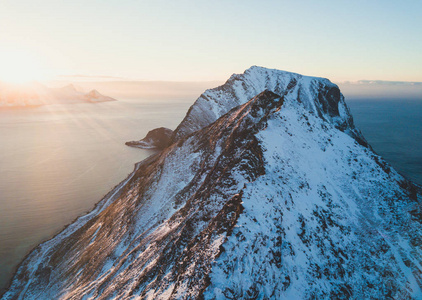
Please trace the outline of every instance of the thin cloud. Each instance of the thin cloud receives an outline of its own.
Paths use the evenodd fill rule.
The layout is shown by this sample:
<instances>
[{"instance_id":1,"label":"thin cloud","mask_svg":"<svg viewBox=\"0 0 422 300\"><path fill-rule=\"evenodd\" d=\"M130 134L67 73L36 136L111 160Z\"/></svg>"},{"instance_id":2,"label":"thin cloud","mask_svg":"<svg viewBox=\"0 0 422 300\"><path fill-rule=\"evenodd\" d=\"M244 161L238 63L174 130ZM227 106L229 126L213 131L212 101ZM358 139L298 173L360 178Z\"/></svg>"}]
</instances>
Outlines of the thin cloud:
<instances>
[{"instance_id":1,"label":"thin cloud","mask_svg":"<svg viewBox=\"0 0 422 300\"><path fill-rule=\"evenodd\" d=\"M344 95L348 98L369 98L392 99L415 99L422 100L422 82L398 81L370 80L359 80L357 81L338 82L338 85Z\"/></svg>"},{"instance_id":2,"label":"thin cloud","mask_svg":"<svg viewBox=\"0 0 422 300\"><path fill-rule=\"evenodd\" d=\"M354 85L352 84L359 85L375 85L373 86L381 85L386 86L384 85L391 86L422 86L422 82L399 81L395 81L375 80L359 80L357 81L350 81L338 82L338 84L345 84Z\"/></svg>"},{"instance_id":3,"label":"thin cloud","mask_svg":"<svg viewBox=\"0 0 422 300\"><path fill-rule=\"evenodd\" d=\"M66 78L77 78L96 79L113 79L128 80L128 78L116 76L102 75L90 75L78 74L74 74L72 75L60 75L57 77Z\"/></svg>"},{"instance_id":4,"label":"thin cloud","mask_svg":"<svg viewBox=\"0 0 422 300\"><path fill-rule=\"evenodd\" d=\"M422 82L417 82L399 81L392 81L374 80L359 80L358 83L365 84L385 85L419 85L417 86L422 85Z\"/></svg>"}]
</instances>

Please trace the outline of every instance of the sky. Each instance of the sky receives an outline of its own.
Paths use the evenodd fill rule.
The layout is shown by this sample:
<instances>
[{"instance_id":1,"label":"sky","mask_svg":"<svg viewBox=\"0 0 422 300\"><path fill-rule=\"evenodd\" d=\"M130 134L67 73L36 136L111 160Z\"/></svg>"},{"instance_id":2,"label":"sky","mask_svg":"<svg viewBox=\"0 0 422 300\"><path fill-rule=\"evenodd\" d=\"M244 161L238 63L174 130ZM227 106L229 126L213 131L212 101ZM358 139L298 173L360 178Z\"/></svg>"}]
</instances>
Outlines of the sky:
<instances>
[{"instance_id":1,"label":"sky","mask_svg":"<svg viewBox=\"0 0 422 300\"><path fill-rule=\"evenodd\" d=\"M391 1L387 0L327 1L218 1L74 0L70 1L58 0L0 0L0 80L36 80L58 78L88 80L92 78L124 80L203 81L227 79L232 73L240 73L252 65L256 65L327 78L334 81L381 80L422 82L422 0Z\"/></svg>"}]
</instances>

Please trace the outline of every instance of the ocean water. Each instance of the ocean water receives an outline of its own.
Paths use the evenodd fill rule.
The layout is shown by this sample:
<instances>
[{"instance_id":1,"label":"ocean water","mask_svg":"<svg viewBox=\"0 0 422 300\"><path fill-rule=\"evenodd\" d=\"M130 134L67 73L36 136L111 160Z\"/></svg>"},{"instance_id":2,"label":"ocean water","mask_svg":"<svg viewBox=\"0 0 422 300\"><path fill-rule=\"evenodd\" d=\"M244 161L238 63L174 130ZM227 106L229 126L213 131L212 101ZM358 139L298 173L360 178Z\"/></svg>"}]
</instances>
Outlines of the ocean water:
<instances>
[{"instance_id":1,"label":"ocean water","mask_svg":"<svg viewBox=\"0 0 422 300\"><path fill-rule=\"evenodd\" d=\"M402 100L398 99L392 100L370 99L351 99L346 101L351 111L356 125L361 131L376 153L380 155L399 172L414 182L422 186L422 95L420 100Z\"/></svg>"},{"instance_id":2,"label":"ocean water","mask_svg":"<svg viewBox=\"0 0 422 300\"><path fill-rule=\"evenodd\" d=\"M124 142L143 138L149 130L163 126L173 129L179 124L193 100L157 100L153 101L125 100L118 101L94 104L51 105L36 108L0 110L0 291L4 289L14 269L27 253L39 243L51 237L77 217L92 209L99 200L133 170L135 163L144 159L154 152L128 147Z\"/></svg>"},{"instance_id":3,"label":"ocean water","mask_svg":"<svg viewBox=\"0 0 422 300\"><path fill-rule=\"evenodd\" d=\"M124 146L125 141L140 139L151 129L163 126L173 129L179 124L194 99L180 100L167 99L154 101L128 100L96 104L55 105L19 110L0 110L0 289L5 287L15 267L31 249L42 241L48 239L77 217L88 211L110 190L131 172L135 163L149 156L153 152ZM376 152L381 155L399 171L418 183L422 183L422 101L347 100L356 123Z\"/></svg>"}]
</instances>

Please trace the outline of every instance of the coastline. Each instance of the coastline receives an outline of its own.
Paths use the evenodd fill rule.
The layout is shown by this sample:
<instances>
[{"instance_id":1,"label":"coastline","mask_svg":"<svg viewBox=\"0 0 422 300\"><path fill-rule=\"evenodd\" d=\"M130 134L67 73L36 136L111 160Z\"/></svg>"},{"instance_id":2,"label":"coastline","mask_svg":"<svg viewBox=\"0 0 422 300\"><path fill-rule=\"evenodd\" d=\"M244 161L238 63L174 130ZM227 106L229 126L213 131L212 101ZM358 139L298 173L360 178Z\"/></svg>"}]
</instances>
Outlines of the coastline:
<instances>
[{"instance_id":1,"label":"coastline","mask_svg":"<svg viewBox=\"0 0 422 300\"><path fill-rule=\"evenodd\" d=\"M0 300L8 290L12 287L13 281L22 266L32 254L33 256L35 252L42 253L39 255L43 256L47 253L49 249L76 231L105 209L119 196L121 191L126 187L142 165L147 164L154 160L161 151L157 151L156 153L152 154L140 162L135 163L133 171L127 175L127 177L120 182L96 203L92 209L77 217L49 238L42 241L30 249L25 255L16 267L14 267L11 277L7 282L5 288L0 289Z\"/></svg>"}]
</instances>

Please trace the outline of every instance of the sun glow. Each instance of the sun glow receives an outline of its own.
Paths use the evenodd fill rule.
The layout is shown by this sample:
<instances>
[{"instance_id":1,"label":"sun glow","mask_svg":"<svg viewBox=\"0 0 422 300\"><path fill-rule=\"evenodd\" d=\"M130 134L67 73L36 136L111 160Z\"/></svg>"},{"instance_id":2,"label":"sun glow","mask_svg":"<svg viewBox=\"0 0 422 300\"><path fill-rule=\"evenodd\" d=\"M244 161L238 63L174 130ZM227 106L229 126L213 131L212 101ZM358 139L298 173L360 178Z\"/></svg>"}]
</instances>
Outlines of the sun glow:
<instances>
[{"instance_id":1,"label":"sun glow","mask_svg":"<svg viewBox=\"0 0 422 300\"><path fill-rule=\"evenodd\" d=\"M21 84L26 82L35 81L39 81L48 79L48 72L43 66L41 59L36 54L26 50L14 49L0 49L0 81Z\"/></svg>"}]
</instances>

